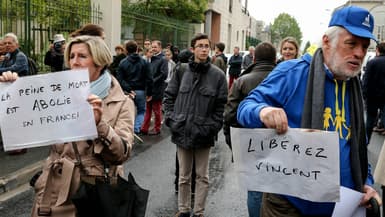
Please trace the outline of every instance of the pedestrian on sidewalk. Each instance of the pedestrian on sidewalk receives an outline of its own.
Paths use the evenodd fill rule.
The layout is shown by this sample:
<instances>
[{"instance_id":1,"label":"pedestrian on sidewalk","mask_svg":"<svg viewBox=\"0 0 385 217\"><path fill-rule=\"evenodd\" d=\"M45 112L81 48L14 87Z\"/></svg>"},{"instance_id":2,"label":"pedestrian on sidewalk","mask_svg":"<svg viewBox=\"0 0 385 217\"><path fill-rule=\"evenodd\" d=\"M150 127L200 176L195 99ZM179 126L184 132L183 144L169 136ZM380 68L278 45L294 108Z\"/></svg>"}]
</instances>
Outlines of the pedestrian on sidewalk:
<instances>
[{"instance_id":1,"label":"pedestrian on sidewalk","mask_svg":"<svg viewBox=\"0 0 385 217\"><path fill-rule=\"evenodd\" d=\"M63 35L64 34L55 34L54 37L53 43L51 45L48 51L46 52L44 60L44 64L50 66L50 68L51 72L55 72L62 71L65 69L64 64L64 55L65 45L66 41Z\"/></svg>"},{"instance_id":2,"label":"pedestrian on sidewalk","mask_svg":"<svg viewBox=\"0 0 385 217\"><path fill-rule=\"evenodd\" d=\"M365 68L365 72L363 76L362 88L365 101L366 105L366 130L369 143L370 141L373 130L376 125L379 119L383 125L385 122L385 115L383 114L383 110L385 106L385 41L377 44L376 49L376 56L367 63ZM377 129L377 131L384 132L384 128L381 129Z\"/></svg>"},{"instance_id":3,"label":"pedestrian on sidewalk","mask_svg":"<svg viewBox=\"0 0 385 217\"><path fill-rule=\"evenodd\" d=\"M125 94L134 99L135 104L136 108L136 113L134 129L135 134L139 134L144 118L146 104L146 100L147 101L151 100L152 96L153 83L153 79L151 71L150 64L145 60L137 53L138 47L136 41L130 40L125 43L125 45L128 55L127 57L123 59L119 65L117 72L117 78Z\"/></svg>"},{"instance_id":4,"label":"pedestrian on sidewalk","mask_svg":"<svg viewBox=\"0 0 385 217\"><path fill-rule=\"evenodd\" d=\"M43 167L43 171L34 184L35 198L32 210L31 217L45 216L58 217L64 216L69 217L73 217L77 216L75 207L70 198L77 192L82 177L94 181L105 175L105 166L108 165L109 176L113 179L119 175L123 177L123 171L121 166L129 157L131 152L134 134L133 130L135 115L135 111L134 102L128 97L126 97L117 80L108 72L107 67L112 61L112 55L109 49L105 43L100 37L90 36L78 36L71 40L65 50L65 63L70 69L88 68L91 85L91 94L87 99L94 113L95 123L98 135L94 140L79 141L68 143L51 145L50 153Z\"/></svg>"},{"instance_id":5,"label":"pedestrian on sidewalk","mask_svg":"<svg viewBox=\"0 0 385 217\"><path fill-rule=\"evenodd\" d=\"M242 125L239 124L237 120L237 111L239 104L249 93L252 90L259 85L266 76L272 71L276 64L276 49L270 42L262 42L253 50L254 54L252 54L254 63L248 67L234 83L229 93L228 100L225 106L224 117L224 123L223 132L225 136L227 145L232 149L230 127L242 128ZM260 217L260 208L262 200L262 192L254 191L247 191L247 204L249 215L249 217Z\"/></svg>"},{"instance_id":6,"label":"pedestrian on sidewalk","mask_svg":"<svg viewBox=\"0 0 385 217\"><path fill-rule=\"evenodd\" d=\"M190 44L194 55L192 60L187 64L182 64L181 70L176 71L166 88L164 101L165 117L165 123L170 129L172 134L171 139L177 146L177 153L179 161L179 179L178 210L177 217L189 217L192 210L194 217L203 217L205 208L205 204L209 189L208 170L210 148L214 145L216 136L222 127L224 106L227 100L227 85L226 78L222 70L210 63L209 55L210 47L210 42L208 36L204 34L198 34L193 37ZM193 158L195 158L196 174L196 183L194 204L194 208L191 209L191 178Z\"/></svg>"},{"instance_id":7,"label":"pedestrian on sidewalk","mask_svg":"<svg viewBox=\"0 0 385 217\"><path fill-rule=\"evenodd\" d=\"M243 57L240 54L240 48L237 46L235 46L233 50L233 54L230 58L228 62L229 68L229 84L228 89L230 90L235 79L236 80L238 78L241 73Z\"/></svg>"},{"instance_id":8,"label":"pedestrian on sidewalk","mask_svg":"<svg viewBox=\"0 0 385 217\"><path fill-rule=\"evenodd\" d=\"M243 57L242 66L242 70L246 70L248 67L254 63L254 59L255 47L253 46L249 46L249 53Z\"/></svg>"},{"instance_id":9,"label":"pedestrian on sidewalk","mask_svg":"<svg viewBox=\"0 0 385 217\"><path fill-rule=\"evenodd\" d=\"M277 64L284 61L292 59L295 59L299 57L299 46L297 40L293 37L289 36L285 38L280 42L280 53L281 57L278 59Z\"/></svg>"},{"instance_id":10,"label":"pedestrian on sidewalk","mask_svg":"<svg viewBox=\"0 0 385 217\"><path fill-rule=\"evenodd\" d=\"M5 56L7 52L6 53L6 48L4 39L0 36L0 66L1 66L3 61L5 60L6 56Z\"/></svg>"},{"instance_id":11,"label":"pedestrian on sidewalk","mask_svg":"<svg viewBox=\"0 0 385 217\"><path fill-rule=\"evenodd\" d=\"M18 73L18 76L25 76L29 75L29 72L28 57L20 50L19 45L18 37L13 33L7 33L4 37L3 42L5 46L5 54L2 62L0 66L0 74L1 74L7 71L10 71ZM16 155L25 154L27 151L26 147L22 149L18 149L7 152L7 154L12 155Z\"/></svg>"},{"instance_id":12,"label":"pedestrian on sidewalk","mask_svg":"<svg viewBox=\"0 0 385 217\"><path fill-rule=\"evenodd\" d=\"M5 45L5 58L0 66L0 74L7 71L17 72L19 76L25 76L29 74L28 61L27 56L20 50L19 45L18 37L13 33L7 33L4 37L3 42Z\"/></svg>"},{"instance_id":13,"label":"pedestrian on sidewalk","mask_svg":"<svg viewBox=\"0 0 385 217\"><path fill-rule=\"evenodd\" d=\"M127 54L127 52L124 45L120 45L115 46L115 51L116 55L114 56L113 57L113 61L109 68L111 74L116 77L117 75L118 68L121 61L126 58Z\"/></svg>"},{"instance_id":14,"label":"pedestrian on sidewalk","mask_svg":"<svg viewBox=\"0 0 385 217\"><path fill-rule=\"evenodd\" d=\"M278 134L285 134L289 128L296 128L315 129L327 131L336 131L339 137L340 163L340 185L364 193L360 202L360 206L369 207L369 199L374 198L378 204L382 204L381 198L372 186L374 181L370 173L370 166L368 162L366 137L360 81L358 77L364 57L370 44L370 39L377 40L372 33L374 25L373 17L366 9L355 6L346 6L335 11L329 23L329 27L322 36L321 47L317 49L313 56L307 53L299 59L289 60L279 63L257 88L253 89L247 97L240 103L237 113L237 119L242 126L250 128L258 128L265 127L275 129ZM331 216L336 203L328 202L313 202L292 196L272 193L263 193L261 217L314 216Z\"/></svg>"},{"instance_id":15,"label":"pedestrian on sidewalk","mask_svg":"<svg viewBox=\"0 0 385 217\"><path fill-rule=\"evenodd\" d=\"M215 54L212 58L212 63L221 69L224 73L226 76L227 70L227 58L224 54L223 52L225 48L225 44L221 42L219 42L215 44Z\"/></svg>"},{"instance_id":16,"label":"pedestrian on sidewalk","mask_svg":"<svg viewBox=\"0 0 385 217\"><path fill-rule=\"evenodd\" d=\"M151 45L152 47L152 54L150 65L152 70L153 80L153 86L152 97L147 99L146 104L145 114L143 123L141 127L141 135L158 135L161 133L162 117L162 102L164 95L164 91L166 84L165 80L166 80L168 73L168 64L162 51L162 46L161 41L157 40L153 40ZM149 130L151 123L151 117L154 112L154 126L152 130Z\"/></svg>"},{"instance_id":17,"label":"pedestrian on sidewalk","mask_svg":"<svg viewBox=\"0 0 385 217\"><path fill-rule=\"evenodd\" d=\"M178 57L179 63L178 61L175 67L175 71L178 71L181 66L182 63L188 63L190 58L194 55L193 54L190 50L191 49L184 49L179 53ZM175 193L179 193L179 164L177 152L176 153L176 159L175 164L176 162L175 173L175 178L174 182L175 188ZM191 179L192 179L191 184L191 190L192 194L195 194L195 177L196 179L195 159L193 158L192 168L192 172ZM186 65L187 64L183 65L186 66Z\"/></svg>"}]
</instances>

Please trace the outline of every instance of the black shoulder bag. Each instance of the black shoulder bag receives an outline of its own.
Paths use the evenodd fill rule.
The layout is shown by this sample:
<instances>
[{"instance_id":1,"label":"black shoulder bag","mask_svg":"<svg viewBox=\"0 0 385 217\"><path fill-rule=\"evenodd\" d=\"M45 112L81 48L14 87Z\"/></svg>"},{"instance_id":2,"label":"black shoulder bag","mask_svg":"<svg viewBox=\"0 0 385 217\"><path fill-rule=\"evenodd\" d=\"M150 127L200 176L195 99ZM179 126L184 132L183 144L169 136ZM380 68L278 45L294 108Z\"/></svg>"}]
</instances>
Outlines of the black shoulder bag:
<instances>
[{"instance_id":1,"label":"black shoulder bag","mask_svg":"<svg viewBox=\"0 0 385 217\"><path fill-rule=\"evenodd\" d=\"M105 171L104 177L94 177L93 181L82 179L80 186L76 194L71 198L77 210L77 216L82 217L86 217L90 216L97 217L144 217L149 194L149 191L141 188L135 181L134 177L129 173L127 181L119 176L117 178L109 177L108 174L109 167L103 160ZM84 170L79 153L77 148L77 144L73 142L73 146L79 166L84 173Z\"/></svg>"}]
</instances>

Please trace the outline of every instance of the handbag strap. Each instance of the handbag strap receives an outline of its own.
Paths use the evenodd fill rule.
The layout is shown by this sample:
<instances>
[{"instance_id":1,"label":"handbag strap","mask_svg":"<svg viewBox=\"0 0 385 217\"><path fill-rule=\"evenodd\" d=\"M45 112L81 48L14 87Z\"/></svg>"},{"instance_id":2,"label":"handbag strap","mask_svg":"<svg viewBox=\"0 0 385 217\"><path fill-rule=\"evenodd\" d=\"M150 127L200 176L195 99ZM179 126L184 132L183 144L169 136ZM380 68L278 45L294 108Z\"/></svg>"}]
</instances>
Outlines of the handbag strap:
<instances>
[{"instance_id":1,"label":"handbag strap","mask_svg":"<svg viewBox=\"0 0 385 217\"><path fill-rule=\"evenodd\" d=\"M58 161L52 162L49 166L46 182L42 196L40 204L37 208L37 212L39 216L51 216L52 211L51 208L53 202L55 202L55 206L59 206L63 204L67 201L68 194L70 190L71 182L71 178L64 179L62 178L58 180L57 179L53 180L56 173L55 170L61 169L60 174L66 177L70 174L73 174L75 164L71 161L65 158ZM61 186L59 190L54 189L54 185L58 185L59 183L53 184L59 180ZM57 194L57 198L55 200L52 196L53 194ZM59 167L58 169L58 165L62 165Z\"/></svg>"},{"instance_id":2,"label":"handbag strap","mask_svg":"<svg viewBox=\"0 0 385 217\"><path fill-rule=\"evenodd\" d=\"M45 188L44 193L42 196L41 202L38 208L37 207L37 212L38 216L51 216L52 211L51 208L50 201L51 197L50 196L52 192L52 172L50 171L49 170L48 174ZM52 169L51 167L50 170Z\"/></svg>"},{"instance_id":3,"label":"handbag strap","mask_svg":"<svg viewBox=\"0 0 385 217\"><path fill-rule=\"evenodd\" d=\"M75 155L77 162L74 164L79 166L82 174L85 175L87 175L87 171L85 169L84 165L82 163L81 157L78 149L77 144L76 142L72 142L72 144ZM108 173L109 175L109 166L100 155L97 155L102 162L103 163L104 171L104 178L106 183L110 183L110 179Z\"/></svg>"},{"instance_id":4,"label":"handbag strap","mask_svg":"<svg viewBox=\"0 0 385 217\"><path fill-rule=\"evenodd\" d=\"M83 174L81 175L86 175L87 173L85 169L83 164L82 163L81 157L79 152L78 147L76 142L72 142L72 146L74 151L76 160L75 165L80 167L80 172Z\"/></svg>"}]
</instances>

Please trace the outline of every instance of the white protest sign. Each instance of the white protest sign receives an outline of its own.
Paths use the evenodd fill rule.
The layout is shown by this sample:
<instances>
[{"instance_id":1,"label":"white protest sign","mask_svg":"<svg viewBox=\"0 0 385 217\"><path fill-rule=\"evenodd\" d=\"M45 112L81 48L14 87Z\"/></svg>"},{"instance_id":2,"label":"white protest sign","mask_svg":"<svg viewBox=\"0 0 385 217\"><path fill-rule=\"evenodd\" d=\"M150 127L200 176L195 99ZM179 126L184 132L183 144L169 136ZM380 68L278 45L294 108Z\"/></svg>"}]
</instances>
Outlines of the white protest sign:
<instances>
[{"instance_id":1,"label":"white protest sign","mask_svg":"<svg viewBox=\"0 0 385 217\"><path fill-rule=\"evenodd\" d=\"M286 134L278 135L274 129L257 129L231 128L232 148L233 148L235 165L239 176L240 183L249 190L282 194L289 195L316 202L334 202L339 201L340 184L339 155L339 139L336 132L317 131L315 132L306 132L303 130L290 128Z\"/></svg>"},{"instance_id":2,"label":"white protest sign","mask_svg":"<svg viewBox=\"0 0 385 217\"><path fill-rule=\"evenodd\" d=\"M86 99L90 93L90 86L88 70L71 70L32 76L20 77L15 81L0 90L0 122L1 132L5 151L10 150L42 146L66 142L95 138L97 134L92 108Z\"/></svg>"},{"instance_id":3,"label":"white protest sign","mask_svg":"<svg viewBox=\"0 0 385 217\"><path fill-rule=\"evenodd\" d=\"M337 202L333 211L332 217L365 217L366 215L366 211L365 207L361 206L360 205L361 200L364 195L363 193L354 190L341 186L340 191L341 199L340 197L340 202Z\"/></svg>"}]
</instances>

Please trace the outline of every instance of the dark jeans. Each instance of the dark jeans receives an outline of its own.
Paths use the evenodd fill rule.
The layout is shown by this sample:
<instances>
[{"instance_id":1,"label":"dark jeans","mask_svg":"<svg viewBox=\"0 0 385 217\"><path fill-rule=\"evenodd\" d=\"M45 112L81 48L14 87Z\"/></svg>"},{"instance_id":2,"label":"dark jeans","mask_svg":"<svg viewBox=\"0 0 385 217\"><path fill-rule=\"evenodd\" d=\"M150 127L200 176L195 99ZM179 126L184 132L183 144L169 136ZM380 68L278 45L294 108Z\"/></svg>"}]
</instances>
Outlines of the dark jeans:
<instances>
[{"instance_id":1,"label":"dark jeans","mask_svg":"<svg viewBox=\"0 0 385 217\"><path fill-rule=\"evenodd\" d=\"M247 200L247 205L248 209L249 217L260 217L260 212L262 201L262 192L254 191L248 191Z\"/></svg>"},{"instance_id":2,"label":"dark jeans","mask_svg":"<svg viewBox=\"0 0 385 217\"><path fill-rule=\"evenodd\" d=\"M135 90L136 95L134 100L136 108L136 115L135 119L134 132L139 135L141 127L144 120L144 116L146 109L146 98L145 91L143 90Z\"/></svg>"},{"instance_id":3,"label":"dark jeans","mask_svg":"<svg viewBox=\"0 0 385 217\"><path fill-rule=\"evenodd\" d=\"M378 119L379 118L381 118L381 122L384 123L385 123L385 116L384 114L379 117L379 110L383 110L385 106L385 102L382 102L377 99L367 99L366 104L366 126L365 126L367 134L368 142L369 144L373 129L373 127L377 125Z\"/></svg>"}]
</instances>

